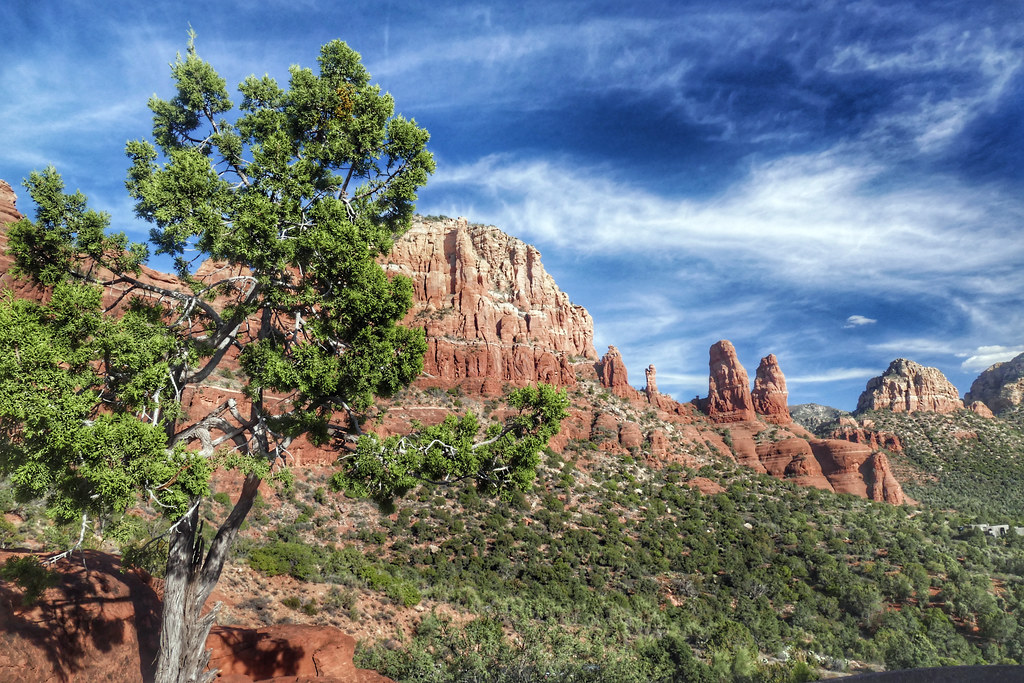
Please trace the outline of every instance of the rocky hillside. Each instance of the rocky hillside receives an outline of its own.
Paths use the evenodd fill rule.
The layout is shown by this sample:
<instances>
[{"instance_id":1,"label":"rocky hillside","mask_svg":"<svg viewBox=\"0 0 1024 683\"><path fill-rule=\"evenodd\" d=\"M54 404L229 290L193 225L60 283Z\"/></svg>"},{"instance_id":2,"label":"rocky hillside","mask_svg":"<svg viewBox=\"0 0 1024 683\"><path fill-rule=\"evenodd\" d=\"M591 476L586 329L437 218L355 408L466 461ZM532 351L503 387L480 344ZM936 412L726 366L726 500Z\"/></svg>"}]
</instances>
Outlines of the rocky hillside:
<instances>
[{"instance_id":1,"label":"rocky hillside","mask_svg":"<svg viewBox=\"0 0 1024 683\"><path fill-rule=\"evenodd\" d=\"M828 406L812 403L794 405L789 407L791 415L793 420L810 431L818 433L818 428L822 425L836 420L841 416L849 414L847 412Z\"/></svg>"},{"instance_id":2,"label":"rocky hillside","mask_svg":"<svg viewBox=\"0 0 1024 683\"><path fill-rule=\"evenodd\" d=\"M501 414L497 394L506 386L546 379L567 389L573 412L543 459L534 490L505 500L482 498L471 484L417 487L393 512L330 490L333 450L293 449L294 484L264 488L217 589L225 604L210 643L229 681L327 674L352 651L342 632L362 641L355 662L399 680L589 680L644 681L677 678L713 680L741 673L749 680L808 680L814 668L840 672L1024 658L1018 624L1024 589L1016 577L1024 556L1008 542L957 536L961 518L938 508L919 513L866 500L904 501L896 473L917 476L908 458L917 451L884 419L909 416L881 410L847 419L817 436L792 420L781 363L772 354L763 358L752 380L725 339L710 347L707 398L681 404L658 390L656 368L647 366L642 390L631 386L622 354L612 346L601 358L593 351L591 318L552 283L535 250L493 228L452 220L419 220L384 266L413 278L417 300L407 322L426 326L430 347L426 374L365 417L364 427L390 433L470 409L486 418ZM80 591L52 588L38 608L16 607L21 592L1 584L0 624L11 665L0 674L25 671L40 681L47 662L68 666L54 680L144 679L152 627L139 626L160 583L137 576L119 580L97 577ZM0 541L66 549L69 530L52 527L38 508L0 502ZM231 473L219 473L200 513L211 522L230 510ZM230 373L215 377L189 400L211 402L238 389ZM50 615L54 625L82 616L99 634L30 627ZM113 566L114 558L89 552L89 566ZM914 412L910 418L955 420L957 416ZM137 539L156 535L143 518ZM990 470L1004 465L992 450ZM358 680L350 669L336 680Z\"/></svg>"},{"instance_id":3,"label":"rocky hillside","mask_svg":"<svg viewBox=\"0 0 1024 683\"><path fill-rule=\"evenodd\" d=\"M817 438L792 421L788 411L785 378L774 355L763 358L752 386L729 341L718 342L709 349L709 396L696 404L680 404L657 390L655 367L649 366L643 392L630 386L622 356L613 346L599 361L593 346L593 322L587 310L573 304L544 269L538 250L490 226L472 225L463 219L418 220L397 242L385 265L388 271L412 278L416 299L405 323L424 326L429 344L423 373L414 388L370 416L369 428L385 434L406 431L411 421L438 422L452 408L441 395L458 394L483 400L500 395L506 387L544 381L573 391L573 409L552 447L559 451L583 443L596 444L604 453L640 455L660 467L671 462L699 466L723 455L754 469L807 485L900 504L904 497L882 453L864 444ZM197 418L230 396L244 406L246 399L231 380L238 367L229 367L186 397L186 411ZM293 465L329 464L336 456L299 439L290 448ZM10 186L0 189L6 218L18 216ZM147 269L143 276L174 288L174 277ZM594 398L606 392L622 400L615 407ZM199 275L217 270L217 264L200 265ZM118 291L105 295L110 305L118 300Z\"/></svg>"},{"instance_id":4,"label":"rocky hillside","mask_svg":"<svg viewBox=\"0 0 1024 683\"><path fill-rule=\"evenodd\" d=\"M965 396L965 403L982 402L993 412L997 414L1005 413L1018 407L1024 402L1024 354L1021 354L1009 361L995 364L987 369L973 382L970 390Z\"/></svg>"}]
</instances>

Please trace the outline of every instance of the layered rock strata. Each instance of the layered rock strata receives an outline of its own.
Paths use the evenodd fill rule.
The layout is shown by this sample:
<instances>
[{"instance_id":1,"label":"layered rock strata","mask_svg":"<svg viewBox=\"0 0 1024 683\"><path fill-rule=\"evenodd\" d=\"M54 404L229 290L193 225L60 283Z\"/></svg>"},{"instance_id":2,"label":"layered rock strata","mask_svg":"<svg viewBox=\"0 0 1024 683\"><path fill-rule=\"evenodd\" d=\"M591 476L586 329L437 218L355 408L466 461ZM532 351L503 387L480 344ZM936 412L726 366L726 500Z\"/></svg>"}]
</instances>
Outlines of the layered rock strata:
<instances>
[{"instance_id":1,"label":"layered rock strata","mask_svg":"<svg viewBox=\"0 0 1024 683\"><path fill-rule=\"evenodd\" d=\"M560 448L572 440L590 441L609 453L646 453L651 457L690 463L686 444L705 443L757 470L795 479L801 483L899 501L898 484L887 483L885 461L877 467L880 479L842 480L872 458L863 457L857 466L820 463L816 451L829 452L827 444L806 453L808 433L789 419L785 381L774 355L762 360L753 389L731 343L723 340L710 349L709 398L702 402L712 423L728 425L733 437L728 440L696 415L694 405L679 403L658 391L655 366L648 366L644 391L630 387L624 361L614 346L596 363L591 316L581 307L573 305L543 268L537 250L493 228L468 225L464 219L439 221L419 221L397 242L385 268L412 278L416 302L405 322L426 328L429 347L420 386L461 387L469 393L488 395L500 393L505 386L543 381L562 386L574 386L579 378L595 381L638 411L654 411L663 426L645 427L617 407L612 414L585 402L573 407L552 447ZM235 398L244 412L246 397L228 379L216 379L185 396L186 413L203 416L227 398ZM374 428L388 434L408 429L410 419L431 423L442 420L448 409L424 404L382 414ZM329 465L336 455L297 439L291 449L291 465ZM0 185L0 213L6 220L19 218L10 186ZM754 441L765 428L758 412L780 432L768 438L786 445L773 446ZM175 277L146 269L143 276L167 288L177 288ZM203 264L196 276L223 275L218 264ZM108 303L117 299L121 292L111 291L104 296ZM6 279L9 260L1 264Z\"/></svg>"},{"instance_id":2,"label":"layered rock strata","mask_svg":"<svg viewBox=\"0 0 1024 683\"><path fill-rule=\"evenodd\" d=\"M857 411L884 410L895 412L910 412L925 411L947 414L964 408L964 403L959 397L959 392L938 369L924 366L903 358L898 358L891 363L885 373L868 381L865 391L859 397Z\"/></svg>"},{"instance_id":3,"label":"layered rock strata","mask_svg":"<svg viewBox=\"0 0 1024 683\"><path fill-rule=\"evenodd\" d=\"M992 413L999 414L1012 409L1024 403L1024 354L1020 354L1009 361L994 364L979 375L964 398L964 403L980 414L985 415L978 409L974 408L973 403L982 402Z\"/></svg>"},{"instance_id":4,"label":"layered rock strata","mask_svg":"<svg viewBox=\"0 0 1024 683\"><path fill-rule=\"evenodd\" d=\"M637 400L641 395L639 391L628 384L628 373L620 352L615 346L609 346L607 352L596 365L598 378L602 386L610 390L612 394L628 400Z\"/></svg>"},{"instance_id":5,"label":"layered rock strata","mask_svg":"<svg viewBox=\"0 0 1024 683\"><path fill-rule=\"evenodd\" d=\"M874 421L866 419L859 420L849 416L843 416L839 418L838 425L831 433L832 439L838 439L867 445L875 450L883 449L894 452L901 452L903 448L902 443L898 436L890 432L876 430Z\"/></svg>"}]
</instances>

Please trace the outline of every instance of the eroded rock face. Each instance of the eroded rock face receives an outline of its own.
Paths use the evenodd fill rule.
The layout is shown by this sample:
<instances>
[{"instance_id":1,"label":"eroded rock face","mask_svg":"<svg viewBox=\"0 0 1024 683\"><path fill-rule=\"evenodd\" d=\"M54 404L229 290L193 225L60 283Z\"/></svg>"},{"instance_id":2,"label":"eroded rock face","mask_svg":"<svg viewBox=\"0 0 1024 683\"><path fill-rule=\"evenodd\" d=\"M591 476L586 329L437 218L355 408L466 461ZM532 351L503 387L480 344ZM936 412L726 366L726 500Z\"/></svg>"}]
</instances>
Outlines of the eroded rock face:
<instances>
[{"instance_id":1,"label":"eroded rock face","mask_svg":"<svg viewBox=\"0 0 1024 683\"><path fill-rule=\"evenodd\" d=\"M835 490L824 474L807 439L791 438L780 441L759 444L757 448L758 458L768 473L778 478L794 480L798 485L814 487L831 491Z\"/></svg>"},{"instance_id":2,"label":"eroded rock face","mask_svg":"<svg viewBox=\"0 0 1024 683\"><path fill-rule=\"evenodd\" d=\"M706 404L706 411L711 420L717 423L726 423L752 420L756 419L750 388L748 375L738 359L734 346L728 340L720 340L710 347L709 395Z\"/></svg>"},{"instance_id":3,"label":"eroded rock face","mask_svg":"<svg viewBox=\"0 0 1024 683\"><path fill-rule=\"evenodd\" d=\"M465 219L418 222L395 243L385 268L413 279L415 302L404 322L425 328L429 345L424 364L425 377L420 383L429 386L461 386L488 394L500 393L503 384L520 385L541 381L560 386L575 385L574 359L596 360L592 318L583 307L574 305L544 269L537 249L492 227L469 225Z\"/></svg>"},{"instance_id":4,"label":"eroded rock face","mask_svg":"<svg viewBox=\"0 0 1024 683\"><path fill-rule=\"evenodd\" d=\"M858 420L848 416L844 416L839 419L838 427L832 431L831 438L843 440L867 445L874 450L884 449L895 452L903 451L902 442L896 434L889 432L876 430L873 420Z\"/></svg>"},{"instance_id":5,"label":"eroded rock face","mask_svg":"<svg viewBox=\"0 0 1024 683\"><path fill-rule=\"evenodd\" d=\"M607 352L601 359L597 365L598 378L602 386L610 390L612 394L627 399L639 399L640 393L628 384L628 373L620 352L615 346L609 346Z\"/></svg>"},{"instance_id":6,"label":"eroded rock face","mask_svg":"<svg viewBox=\"0 0 1024 683\"><path fill-rule=\"evenodd\" d=\"M0 179L0 224L5 224L19 220L23 216L16 210L16 202L17 198L16 194L11 186L7 181Z\"/></svg>"},{"instance_id":7,"label":"eroded rock face","mask_svg":"<svg viewBox=\"0 0 1024 683\"><path fill-rule=\"evenodd\" d=\"M7 252L8 241L6 225L19 220L23 217L17 209L16 203L17 197L10 185L5 180L0 180L0 228L0 267L0 289L11 289L17 297L41 301L48 301L49 291L45 288L34 285L25 279L16 279L10 274L14 260ZM143 265L139 278L143 282L171 289L188 290L175 276L159 272ZM121 311L129 302L123 295L127 288L123 283L106 287L103 293L102 306ZM106 278L112 274L101 269L97 274L99 278ZM151 295L140 291L134 295L144 298Z\"/></svg>"},{"instance_id":8,"label":"eroded rock face","mask_svg":"<svg viewBox=\"0 0 1024 683\"><path fill-rule=\"evenodd\" d=\"M392 680L370 670L358 669L352 664L356 643L354 639L333 627L290 624L280 624L258 629L214 626L206 646L212 650L210 667L221 670L220 680L228 679L234 683L284 679L334 680L355 683L385 683Z\"/></svg>"},{"instance_id":9,"label":"eroded rock face","mask_svg":"<svg viewBox=\"0 0 1024 683\"><path fill-rule=\"evenodd\" d=\"M983 401L973 401L968 405L968 409L980 416L986 418L994 418L995 416L991 409Z\"/></svg>"},{"instance_id":10,"label":"eroded rock face","mask_svg":"<svg viewBox=\"0 0 1024 683\"><path fill-rule=\"evenodd\" d=\"M994 364L979 375L964 398L964 403L968 405L980 401L989 408L991 412L997 414L1010 410L1024 402L1024 354L1021 354L1009 361Z\"/></svg>"},{"instance_id":11,"label":"eroded rock face","mask_svg":"<svg viewBox=\"0 0 1024 683\"><path fill-rule=\"evenodd\" d=\"M872 410L888 410L894 412L907 412L926 411L947 414L964 408L964 403L960 400L958 391L938 369L923 366L907 359L900 358L893 361L883 375L869 380L865 390L858 399L857 412Z\"/></svg>"},{"instance_id":12,"label":"eroded rock face","mask_svg":"<svg viewBox=\"0 0 1024 683\"><path fill-rule=\"evenodd\" d=\"M754 386L751 396L755 412L771 422L782 425L792 423L788 407L788 392L784 375L779 367L775 354L770 354L761 360L756 372Z\"/></svg>"},{"instance_id":13,"label":"eroded rock face","mask_svg":"<svg viewBox=\"0 0 1024 683\"><path fill-rule=\"evenodd\" d=\"M656 367L652 364L645 370L646 382L645 392L649 400L654 396L658 395L659 393L656 380Z\"/></svg>"},{"instance_id":14,"label":"eroded rock face","mask_svg":"<svg viewBox=\"0 0 1024 683\"><path fill-rule=\"evenodd\" d=\"M849 493L862 497L898 505L905 501L902 488L892 474L890 465L884 453L873 451L870 446L837 440L811 440L810 446L825 476L837 493Z\"/></svg>"}]
</instances>

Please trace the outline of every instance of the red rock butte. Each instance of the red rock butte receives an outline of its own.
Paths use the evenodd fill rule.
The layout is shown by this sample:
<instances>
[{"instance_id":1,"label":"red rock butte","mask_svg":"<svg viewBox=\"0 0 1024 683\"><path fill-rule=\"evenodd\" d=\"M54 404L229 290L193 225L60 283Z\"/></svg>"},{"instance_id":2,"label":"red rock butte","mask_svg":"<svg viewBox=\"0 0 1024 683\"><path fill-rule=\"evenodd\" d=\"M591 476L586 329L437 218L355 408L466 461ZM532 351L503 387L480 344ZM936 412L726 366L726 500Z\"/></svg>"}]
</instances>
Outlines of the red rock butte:
<instances>
[{"instance_id":1,"label":"red rock butte","mask_svg":"<svg viewBox=\"0 0 1024 683\"><path fill-rule=\"evenodd\" d=\"M820 439L793 422L788 409L785 378L774 354L762 358L758 368L752 393L747 373L738 359L734 346L728 340L720 340L709 348L709 397L701 402L710 421L727 426L731 444L729 448L738 462L755 470L780 478L793 480L798 484L898 504L905 502L903 491L893 474L888 458L876 443L862 443L841 438ZM776 431L769 441L757 441L754 437L765 431L765 423L776 425Z\"/></svg>"},{"instance_id":2,"label":"red rock butte","mask_svg":"<svg viewBox=\"0 0 1024 683\"><path fill-rule=\"evenodd\" d=\"M761 359L756 372L752 400L755 412L773 423L782 425L791 423L792 419L788 407L788 392L784 375L779 367L777 359L773 353Z\"/></svg>"},{"instance_id":3,"label":"red rock butte","mask_svg":"<svg viewBox=\"0 0 1024 683\"><path fill-rule=\"evenodd\" d=\"M490 226L471 225L463 218L434 221L416 220L411 229L398 240L385 265L389 273L399 273L412 279L416 300L406 319L407 324L422 326L426 332L429 345L421 385L449 387L458 385L470 391L493 395L501 393L504 384L518 386L539 381L566 387L577 383L573 361L593 361L598 358L593 346L593 320L585 308L573 304L542 266L539 250Z\"/></svg>"},{"instance_id":4,"label":"red rock butte","mask_svg":"<svg viewBox=\"0 0 1024 683\"><path fill-rule=\"evenodd\" d=\"M1024 402L1024 354L1020 354L1009 361L997 363L982 372L972 384L970 391L964 396L964 401L974 412L987 417L1013 409Z\"/></svg>"},{"instance_id":5,"label":"red rock butte","mask_svg":"<svg viewBox=\"0 0 1024 683\"><path fill-rule=\"evenodd\" d=\"M964 402L960 399L958 391L938 369L924 366L903 358L898 358L891 363L883 375L869 380L864 391L858 399L857 412L872 410L886 410L894 412L910 412L927 411L945 414L952 413L964 408Z\"/></svg>"},{"instance_id":6,"label":"red rock butte","mask_svg":"<svg viewBox=\"0 0 1024 683\"><path fill-rule=\"evenodd\" d=\"M752 398L748 375L738 359L734 346L727 340L721 340L711 346L709 364L709 393L706 403L706 413L715 423L743 422L757 420Z\"/></svg>"}]
</instances>

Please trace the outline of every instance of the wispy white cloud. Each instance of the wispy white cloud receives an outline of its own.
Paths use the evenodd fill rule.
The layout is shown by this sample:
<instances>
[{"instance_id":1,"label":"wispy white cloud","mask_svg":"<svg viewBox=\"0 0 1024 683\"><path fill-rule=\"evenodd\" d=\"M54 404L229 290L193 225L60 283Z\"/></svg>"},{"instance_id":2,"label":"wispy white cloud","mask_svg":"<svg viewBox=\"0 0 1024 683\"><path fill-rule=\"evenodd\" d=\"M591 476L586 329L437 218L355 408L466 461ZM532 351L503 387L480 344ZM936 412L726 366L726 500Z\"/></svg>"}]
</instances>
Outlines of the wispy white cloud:
<instances>
[{"instance_id":1,"label":"wispy white cloud","mask_svg":"<svg viewBox=\"0 0 1024 683\"><path fill-rule=\"evenodd\" d=\"M953 356L958 355L963 347L962 345L949 339L921 338L904 338L871 344L866 347L873 351L891 354L903 357L915 355L948 355Z\"/></svg>"},{"instance_id":2,"label":"wispy white cloud","mask_svg":"<svg viewBox=\"0 0 1024 683\"><path fill-rule=\"evenodd\" d=\"M728 253L730 268L811 287L826 284L833 289L920 292L962 285L961 276L1024 260L1024 243L1015 236L1024 208L1019 198L1000 194L993 203L978 204L978 189L936 179L932 187L880 186L887 169L839 150L817 154L793 156L753 165L745 178L719 196L703 200L670 198L651 193L635 182L621 180L606 168L586 168L567 159L518 160L507 156L489 156L471 164L444 167L433 180L434 186L476 197L477 208L515 233L552 244L597 252L671 253L715 260ZM1024 283L1024 274L1010 276L1017 291Z\"/></svg>"},{"instance_id":3,"label":"wispy white cloud","mask_svg":"<svg viewBox=\"0 0 1024 683\"><path fill-rule=\"evenodd\" d=\"M865 368L836 368L825 372L813 374L786 376L787 385L816 384L829 383L850 380L862 379L866 380L871 378L880 374L879 369Z\"/></svg>"},{"instance_id":4,"label":"wispy white cloud","mask_svg":"<svg viewBox=\"0 0 1024 683\"><path fill-rule=\"evenodd\" d=\"M852 315L847 318L844 328L853 328L877 323L877 319L868 318L868 317L860 315Z\"/></svg>"},{"instance_id":5,"label":"wispy white cloud","mask_svg":"<svg viewBox=\"0 0 1024 683\"><path fill-rule=\"evenodd\" d=\"M991 346L981 346L974 350L971 355L962 362L961 369L965 371L978 372L985 370L995 364L1010 360L1024 352L1024 345L1012 347L995 345Z\"/></svg>"}]
</instances>

